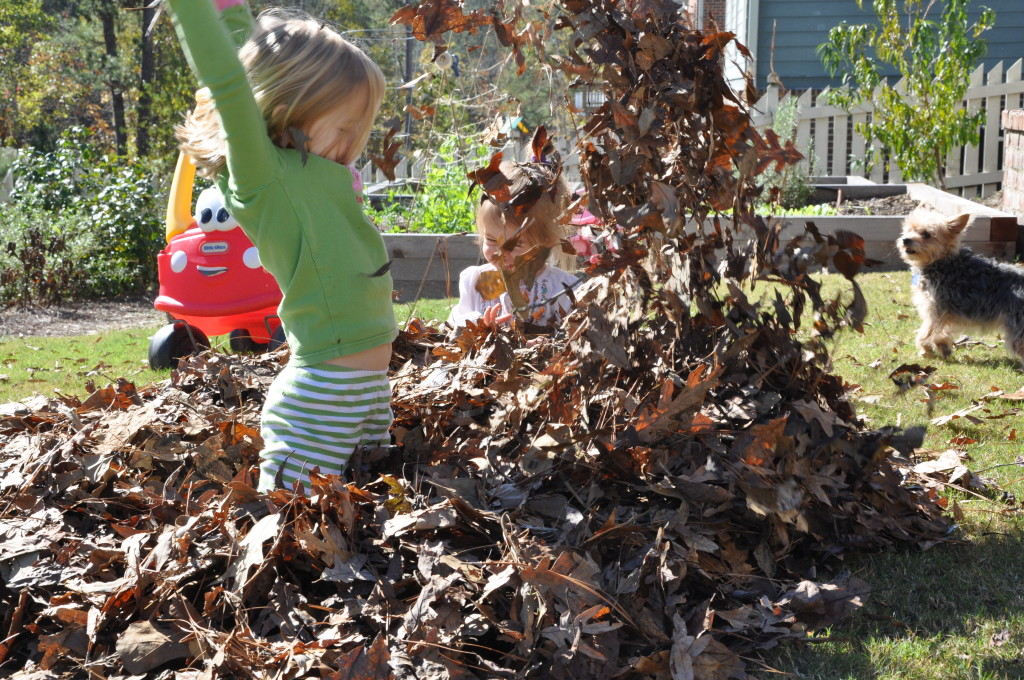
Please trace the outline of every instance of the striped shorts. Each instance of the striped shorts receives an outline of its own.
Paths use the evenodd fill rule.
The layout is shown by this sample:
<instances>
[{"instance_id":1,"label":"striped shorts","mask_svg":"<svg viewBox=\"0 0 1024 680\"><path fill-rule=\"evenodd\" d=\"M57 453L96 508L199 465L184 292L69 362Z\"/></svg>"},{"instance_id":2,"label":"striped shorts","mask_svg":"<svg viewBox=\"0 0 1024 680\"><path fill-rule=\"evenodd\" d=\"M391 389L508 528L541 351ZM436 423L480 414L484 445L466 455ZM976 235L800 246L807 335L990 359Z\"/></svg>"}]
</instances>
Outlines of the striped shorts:
<instances>
[{"instance_id":1,"label":"striped shorts","mask_svg":"<svg viewBox=\"0 0 1024 680\"><path fill-rule=\"evenodd\" d=\"M317 466L322 474L341 474L355 449L365 445L390 445L390 428L393 416L390 406L391 393L386 371L359 370L321 363L311 366L286 366L270 386L262 412L261 434L265 444L261 454L259 490L264 491L274 488L279 470L283 485L290 489L297 480L308 484L308 473Z\"/></svg>"}]
</instances>

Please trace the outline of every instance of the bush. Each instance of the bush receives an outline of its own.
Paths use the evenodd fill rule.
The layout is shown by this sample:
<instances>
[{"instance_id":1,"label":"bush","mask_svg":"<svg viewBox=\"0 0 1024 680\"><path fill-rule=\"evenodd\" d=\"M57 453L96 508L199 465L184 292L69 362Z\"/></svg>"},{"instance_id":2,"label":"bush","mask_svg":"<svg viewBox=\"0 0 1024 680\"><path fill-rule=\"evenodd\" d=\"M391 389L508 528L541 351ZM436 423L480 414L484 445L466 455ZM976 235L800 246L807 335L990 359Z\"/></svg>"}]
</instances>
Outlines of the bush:
<instances>
[{"instance_id":1,"label":"bush","mask_svg":"<svg viewBox=\"0 0 1024 680\"><path fill-rule=\"evenodd\" d=\"M90 258L85 265L89 276L82 293L95 296L106 296L145 290L156 281L156 255L163 243L162 208L163 198L153 179L155 173L128 158L100 155L88 141L84 128L73 128L61 136L55 151L47 153L30 150L23 151L14 163L15 185L11 197L13 202L33 215L22 220L26 225L67 215L69 219L64 224L75 223L75 228L96 238L87 239Z\"/></svg>"},{"instance_id":2,"label":"bush","mask_svg":"<svg viewBox=\"0 0 1024 680\"><path fill-rule=\"evenodd\" d=\"M89 227L91 220L88 216L69 212L56 215L14 204L0 205L0 296L6 303L21 306L56 304L64 299L97 296L98 267L103 262L95 256L101 247L100 239Z\"/></svg>"}]
</instances>

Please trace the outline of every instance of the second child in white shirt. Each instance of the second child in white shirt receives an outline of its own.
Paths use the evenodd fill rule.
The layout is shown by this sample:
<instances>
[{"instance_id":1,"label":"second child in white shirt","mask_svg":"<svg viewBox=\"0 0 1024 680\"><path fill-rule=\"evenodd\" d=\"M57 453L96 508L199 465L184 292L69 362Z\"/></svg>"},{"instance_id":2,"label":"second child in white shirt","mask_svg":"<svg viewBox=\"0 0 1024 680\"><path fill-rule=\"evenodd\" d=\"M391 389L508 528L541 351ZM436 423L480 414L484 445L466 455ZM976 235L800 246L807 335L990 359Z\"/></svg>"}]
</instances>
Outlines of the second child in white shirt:
<instances>
[{"instance_id":1,"label":"second child in white shirt","mask_svg":"<svg viewBox=\"0 0 1024 680\"><path fill-rule=\"evenodd\" d=\"M460 296L458 304L450 311L449 324L459 328L471 320L491 325L510 323L516 310L507 291L496 296L492 281L499 267L506 271L511 271L516 258L536 246L557 250L561 239L561 232L558 221L567 203L568 193L561 179L537 163L519 163L505 161L499 167L520 193L524 182L536 181L547 172L549 184L525 214L517 218L507 206L501 205L485 194L477 210L476 224L482 255L487 264L465 268L460 275ZM529 304L523 317L540 326L556 324L570 309L570 301L564 290L579 285L579 277L546 263L530 284L520 281L520 291ZM503 248L524 223L526 225L513 247ZM530 172L523 171L528 164Z\"/></svg>"}]
</instances>

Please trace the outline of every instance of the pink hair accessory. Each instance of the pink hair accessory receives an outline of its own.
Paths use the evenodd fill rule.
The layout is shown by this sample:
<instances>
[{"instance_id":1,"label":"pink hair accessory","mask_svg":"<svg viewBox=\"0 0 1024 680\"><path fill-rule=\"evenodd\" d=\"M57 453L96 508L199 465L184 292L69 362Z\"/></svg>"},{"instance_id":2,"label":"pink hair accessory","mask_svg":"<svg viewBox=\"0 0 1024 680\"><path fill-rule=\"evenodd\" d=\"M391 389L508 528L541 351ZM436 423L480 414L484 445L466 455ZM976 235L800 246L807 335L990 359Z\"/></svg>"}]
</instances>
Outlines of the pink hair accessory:
<instances>
[{"instance_id":1,"label":"pink hair accessory","mask_svg":"<svg viewBox=\"0 0 1024 680\"><path fill-rule=\"evenodd\" d=\"M362 178L359 172L353 164L345 166L353 173L353 181L352 186L355 193L357 202L363 203L363 194L364 186Z\"/></svg>"},{"instance_id":2,"label":"pink hair accessory","mask_svg":"<svg viewBox=\"0 0 1024 680\"><path fill-rule=\"evenodd\" d=\"M218 10L222 12L230 7L242 4L246 1L244 0L213 0L214 5Z\"/></svg>"}]
</instances>

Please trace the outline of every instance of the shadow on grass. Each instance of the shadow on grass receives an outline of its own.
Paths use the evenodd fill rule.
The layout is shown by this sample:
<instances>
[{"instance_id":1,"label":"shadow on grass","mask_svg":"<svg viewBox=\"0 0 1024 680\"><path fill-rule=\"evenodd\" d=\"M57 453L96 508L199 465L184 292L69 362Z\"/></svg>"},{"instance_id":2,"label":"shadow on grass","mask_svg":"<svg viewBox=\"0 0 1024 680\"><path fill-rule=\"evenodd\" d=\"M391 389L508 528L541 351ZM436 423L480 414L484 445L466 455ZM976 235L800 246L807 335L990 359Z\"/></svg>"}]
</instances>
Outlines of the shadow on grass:
<instances>
[{"instance_id":1,"label":"shadow on grass","mask_svg":"<svg viewBox=\"0 0 1024 680\"><path fill-rule=\"evenodd\" d=\"M951 357L944 359L931 358L931 361L940 361L954 366L959 365L991 369L995 370L1014 369L1020 370L1022 366L1021 360L1007 353L1003 352L997 356L988 356L980 357L971 353L967 350L961 350L954 353Z\"/></svg>"},{"instance_id":2,"label":"shadow on grass","mask_svg":"<svg viewBox=\"0 0 1024 680\"><path fill-rule=\"evenodd\" d=\"M1004 678L1010 680L1020 680L1024 679L1024 658L1019 657L1014 659L1000 659L988 660L981 665L982 671L996 678Z\"/></svg>"},{"instance_id":3,"label":"shadow on grass","mask_svg":"<svg viewBox=\"0 0 1024 680\"><path fill-rule=\"evenodd\" d=\"M832 628L823 642L787 644L765 656L764 663L788 677L829 680L892 678L1024 678L1024 532L1019 528L1007 533L988 533L971 544L939 546L921 554L902 551L864 556L849 561L849 567L874 588L864 609L849 620ZM781 677L774 672L757 675L762 678Z\"/></svg>"}]
</instances>

